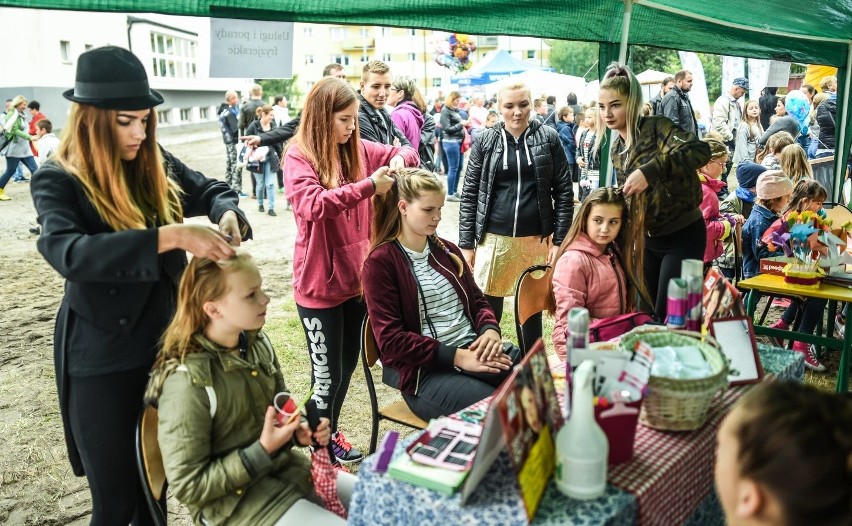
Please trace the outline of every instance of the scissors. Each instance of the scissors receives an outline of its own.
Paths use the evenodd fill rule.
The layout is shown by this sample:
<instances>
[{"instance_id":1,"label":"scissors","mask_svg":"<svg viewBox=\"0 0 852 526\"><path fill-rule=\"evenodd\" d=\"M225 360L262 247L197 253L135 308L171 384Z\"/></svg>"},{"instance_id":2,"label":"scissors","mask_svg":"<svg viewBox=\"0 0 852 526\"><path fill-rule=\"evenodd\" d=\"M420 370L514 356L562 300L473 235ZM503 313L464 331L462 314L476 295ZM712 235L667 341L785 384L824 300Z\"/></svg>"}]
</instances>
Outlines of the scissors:
<instances>
[{"instance_id":1,"label":"scissors","mask_svg":"<svg viewBox=\"0 0 852 526\"><path fill-rule=\"evenodd\" d=\"M470 410L466 409L459 412L459 417L462 421L474 424L478 424L482 422L485 418L486 414L484 410Z\"/></svg>"}]
</instances>

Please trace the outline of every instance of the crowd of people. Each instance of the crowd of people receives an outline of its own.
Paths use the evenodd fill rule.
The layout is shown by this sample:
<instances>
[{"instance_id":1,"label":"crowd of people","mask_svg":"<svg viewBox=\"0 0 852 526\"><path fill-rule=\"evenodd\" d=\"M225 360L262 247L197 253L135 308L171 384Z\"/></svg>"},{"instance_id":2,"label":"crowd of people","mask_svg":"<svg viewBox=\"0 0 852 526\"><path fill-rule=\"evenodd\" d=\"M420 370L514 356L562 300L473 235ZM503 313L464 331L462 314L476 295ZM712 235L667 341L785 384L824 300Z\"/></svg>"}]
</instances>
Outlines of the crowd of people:
<instances>
[{"instance_id":1,"label":"crowd of people","mask_svg":"<svg viewBox=\"0 0 852 526\"><path fill-rule=\"evenodd\" d=\"M337 64L329 65L307 95L301 113L290 117L283 95L266 105L258 85L240 107L237 92L228 92L218 114L227 160L223 182L195 172L156 143L158 93L149 87L143 64L128 50L107 45L79 56L76 87L64 93L72 108L61 144L35 101L28 103L33 116L27 131L23 97L10 100L3 122L10 146L0 192L22 162L34 173L30 188L41 227L38 251L67 281L56 323L54 350L60 409L73 472L87 477L92 496L92 524L152 523L134 471L134 427L142 402L157 406L163 463L174 495L187 505L197 523L288 524L306 519L331 524L342 520L323 507L307 458L293 449L331 446L336 464L358 462L364 456L347 439L338 422L359 355L361 322L368 316L384 366L383 381L400 391L411 412L426 420L455 412L489 396L521 359L520 348L500 333L503 306L523 270L538 263L553 266L548 308L556 317L553 341L557 357L565 358L565 317L572 307L586 307L595 320L642 310L666 317L666 287L685 259L702 259L707 266L730 261L730 232L743 224L743 275L751 276L768 248L760 239L773 220L788 210L820 210L828 194L808 170L807 146L785 130L767 137L763 164L755 162L764 136L760 102L738 106L749 82L738 78L714 107L714 129L700 139L689 99L692 73L679 71L646 106L633 71L615 63L606 70L595 105L581 107L573 93L560 108L553 97L537 97L522 83L508 83L491 99L475 96L470 103L457 91L428 105L413 78L394 76L386 62L367 62L356 91ZM849 516L851 442L849 431L850 400L780 383L758 388L728 417L719 434L717 480L738 487L720 486L720 499L728 518L748 517L779 525L816 509ZM240 203L243 187L239 156L244 144L259 211L275 216L276 185L292 208L297 231L293 261L293 293L311 365L312 397L321 418L318 426L297 418L281 422L272 400L288 388L272 343L263 330L269 303L257 265L240 245L253 234ZM831 486L816 505L775 475L795 448L796 462L818 462ZM801 331L814 331L824 301L793 302L775 326L782 329L801 310ZM459 203L458 244L437 234L446 200ZM346 506L357 479L342 470L336 475L338 496ZM615 185L597 189L603 151L612 159ZM831 96L815 104L819 146L827 146L829 125L819 118ZM521 327L524 342L542 337L540 314ZM812 370L823 370L811 346L794 344ZM761 439L774 425L793 445ZM182 222L189 216L207 216L215 228ZM730 172L740 185L729 195L723 177ZM120 81L123 89L103 89Z\"/></svg>"}]
</instances>

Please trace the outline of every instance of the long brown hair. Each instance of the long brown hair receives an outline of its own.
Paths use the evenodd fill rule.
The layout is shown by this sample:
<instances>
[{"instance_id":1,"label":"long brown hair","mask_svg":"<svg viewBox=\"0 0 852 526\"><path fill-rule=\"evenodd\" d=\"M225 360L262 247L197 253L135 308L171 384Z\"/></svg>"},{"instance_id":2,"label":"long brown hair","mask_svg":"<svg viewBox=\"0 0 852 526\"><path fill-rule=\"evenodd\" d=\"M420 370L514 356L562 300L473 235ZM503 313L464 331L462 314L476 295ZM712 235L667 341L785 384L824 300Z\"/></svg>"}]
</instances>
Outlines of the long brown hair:
<instances>
[{"instance_id":1,"label":"long brown hair","mask_svg":"<svg viewBox=\"0 0 852 526\"><path fill-rule=\"evenodd\" d=\"M626 129L623 152L629 151L635 146L639 133L639 122L642 115L643 100L641 86L630 68L624 65L613 62L608 67L600 86L599 91L608 90L625 97L626 121ZM601 112L598 111L596 117L596 129L599 130L595 145L596 152L607 143L608 131Z\"/></svg>"},{"instance_id":2,"label":"long brown hair","mask_svg":"<svg viewBox=\"0 0 852 526\"><path fill-rule=\"evenodd\" d=\"M800 179L795 185L789 201L781 214L786 214L791 211L802 212L805 207L805 199L811 202L820 201L824 202L828 196L827 190L816 179Z\"/></svg>"},{"instance_id":3,"label":"long brown hair","mask_svg":"<svg viewBox=\"0 0 852 526\"><path fill-rule=\"evenodd\" d=\"M193 336L203 331L210 321L203 309L205 302L216 300L227 293L226 274L256 268L254 260L247 252L238 250L236 255L224 261L216 261L206 258L195 257L190 261L181 278L178 291L176 313L162 336L162 344L154 365L155 368L171 359L183 360L186 354L202 350L193 344Z\"/></svg>"},{"instance_id":4,"label":"long brown hair","mask_svg":"<svg viewBox=\"0 0 852 526\"><path fill-rule=\"evenodd\" d=\"M332 77L324 77L315 84L306 98L299 129L293 140L317 172L321 185L326 188L337 188L341 181L349 183L360 181L364 178L360 160L360 135L357 115L355 121L355 128L347 143L340 145L335 139L334 126L335 128L334 113L340 112L359 102L357 94L351 86L343 80Z\"/></svg>"},{"instance_id":5,"label":"long brown hair","mask_svg":"<svg viewBox=\"0 0 852 526\"><path fill-rule=\"evenodd\" d=\"M69 119L64 129L59 149L53 157L60 166L79 181L87 197L103 220L116 231L147 228L167 224L182 222L181 190L178 185L167 177L163 159L156 139L157 113L151 109L145 131L147 138L142 142L135 160L125 162L121 159L119 146L116 140L117 118L119 111L97 108L91 105L73 103Z\"/></svg>"},{"instance_id":6,"label":"long brown hair","mask_svg":"<svg viewBox=\"0 0 852 526\"><path fill-rule=\"evenodd\" d=\"M554 259L554 265L569 247L582 234L587 234L587 224L592 208L597 205L611 205L620 207L622 223L618 234L610 247L614 252L628 278L626 309L631 312L636 306L636 297L638 293L648 297L643 278L641 255L644 248L642 235L636 235L631 227L632 220L629 207L621 191L611 187L604 187L595 190L584 200L577 215L574 219L565 238L561 244ZM551 315L556 313L556 303L553 291L552 280L548 288L547 307Z\"/></svg>"},{"instance_id":7,"label":"long brown hair","mask_svg":"<svg viewBox=\"0 0 852 526\"><path fill-rule=\"evenodd\" d=\"M778 157L781 169L795 184L802 179L814 179L813 171L811 166L807 159L807 155L803 148L797 143L793 143L784 147L781 151Z\"/></svg>"},{"instance_id":8,"label":"long brown hair","mask_svg":"<svg viewBox=\"0 0 852 526\"><path fill-rule=\"evenodd\" d=\"M759 384L744 395L739 407L738 427L732 430L737 442L737 461L740 477L751 480L762 486L775 497L782 511L783 523L791 525L828 526L848 525L852 510L852 399L847 395L823 392L813 387L789 381L776 380Z\"/></svg>"},{"instance_id":9,"label":"long brown hair","mask_svg":"<svg viewBox=\"0 0 852 526\"><path fill-rule=\"evenodd\" d=\"M444 186L432 172L417 168L406 168L397 171L395 175L396 180L391 190L382 195L377 194L373 195L373 217L370 241L370 252L382 244L393 241L399 237L402 231L402 220L398 205L400 200L410 203L427 193L446 193ZM432 235L429 239L448 254L457 267L459 277L464 273L464 264L459 257L449 251L437 235Z\"/></svg>"}]
</instances>

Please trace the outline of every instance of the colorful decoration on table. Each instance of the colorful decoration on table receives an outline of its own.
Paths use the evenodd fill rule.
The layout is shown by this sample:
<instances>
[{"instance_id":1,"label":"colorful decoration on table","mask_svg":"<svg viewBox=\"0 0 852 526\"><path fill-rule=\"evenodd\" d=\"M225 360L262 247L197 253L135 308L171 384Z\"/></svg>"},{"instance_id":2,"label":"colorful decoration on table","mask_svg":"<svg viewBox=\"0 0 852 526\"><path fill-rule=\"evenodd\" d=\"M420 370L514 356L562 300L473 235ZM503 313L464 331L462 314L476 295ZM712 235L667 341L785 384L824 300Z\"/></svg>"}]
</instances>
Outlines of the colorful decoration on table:
<instances>
[{"instance_id":1,"label":"colorful decoration on table","mask_svg":"<svg viewBox=\"0 0 852 526\"><path fill-rule=\"evenodd\" d=\"M476 50L476 44L471 35L456 33L452 33L445 39L436 41L435 54L435 62L457 73L465 71L471 68L473 64L469 57L470 53Z\"/></svg>"},{"instance_id":2,"label":"colorful decoration on table","mask_svg":"<svg viewBox=\"0 0 852 526\"><path fill-rule=\"evenodd\" d=\"M767 231L761 239L772 251L781 249L789 260L783 271L786 282L805 287L818 288L820 280L826 275L821 267L830 267L838 264L852 262L852 258L843 250L846 242L832 232L832 222L822 214L807 210L802 212L791 211L781 220L776 221ZM852 228L852 223L848 223L839 228L841 232L849 232Z\"/></svg>"}]
</instances>

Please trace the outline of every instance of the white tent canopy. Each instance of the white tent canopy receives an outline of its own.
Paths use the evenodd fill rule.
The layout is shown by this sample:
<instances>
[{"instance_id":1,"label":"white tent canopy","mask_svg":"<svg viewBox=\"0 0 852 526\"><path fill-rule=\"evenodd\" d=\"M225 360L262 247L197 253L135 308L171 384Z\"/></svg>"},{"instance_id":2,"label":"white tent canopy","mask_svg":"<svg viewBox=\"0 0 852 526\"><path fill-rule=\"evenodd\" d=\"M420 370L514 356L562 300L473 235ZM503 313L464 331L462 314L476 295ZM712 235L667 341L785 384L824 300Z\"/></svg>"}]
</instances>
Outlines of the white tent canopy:
<instances>
[{"instance_id":1,"label":"white tent canopy","mask_svg":"<svg viewBox=\"0 0 852 526\"><path fill-rule=\"evenodd\" d=\"M478 90L484 91L486 95L496 94L503 86L518 82L524 83L530 90L534 99L542 95L548 96L552 95L556 97L556 103L557 109L564 105L568 94L573 92L581 101L585 91L585 81L582 77L574 76L539 70L532 70L510 76L496 82L477 87Z\"/></svg>"},{"instance_id":2,"label":"white tent canopy","mask_svg":"<svg viewBox=\"0 0 852 526\"><path fill-rule=\"evenodd\" d=\"M667 77L674 77L674 74L648 69L636 75L636 77L640 84L644 85L647 84L661 84L663 80Z\"/></svg>"}]
</instances>

